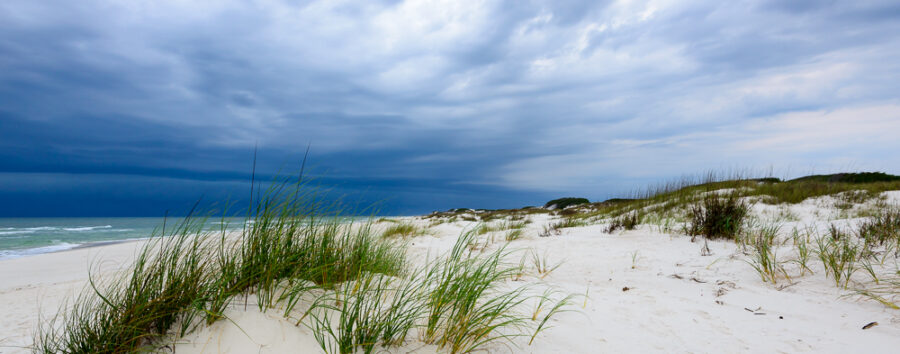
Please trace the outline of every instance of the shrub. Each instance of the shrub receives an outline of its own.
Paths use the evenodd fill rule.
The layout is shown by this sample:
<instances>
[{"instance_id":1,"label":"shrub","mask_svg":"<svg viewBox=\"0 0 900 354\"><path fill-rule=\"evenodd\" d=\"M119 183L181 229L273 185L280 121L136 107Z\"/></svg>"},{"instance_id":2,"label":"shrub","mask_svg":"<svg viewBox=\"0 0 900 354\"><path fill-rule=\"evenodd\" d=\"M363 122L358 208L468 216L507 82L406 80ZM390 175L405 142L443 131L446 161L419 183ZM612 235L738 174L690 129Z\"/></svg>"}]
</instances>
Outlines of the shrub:
<instances>
[{"instance_id":1,"label":"shrub","mask_svg":"<svg viewBox=\"0 0 900 354\"><path fill-rule=\"evenodd\" d=\"M900 241L900 210L882 211L872 218L863 222L859 225L858 232L859 237L865 240L867 244L877 244L881 245L889 241L893 242Z\"/></svg>"},{"instance_id":2,"label":"shrub","mask_svg":"<svg viewBox=\"0 0 900 354\"><path fill-rule=\"evenodd\" d=\"M640 215L635 212L631 212L633 213L626 214L612 220L609 226L607 227L606 232L611 233L615 231L620 229L627 230L634 230L636 226L640 224Z\"/></svg>"},{"instance_id":3,"label":"shrub","mask_svg":"<svg viewBox=\"0 0 900 354\"><path fill-rule=\"evenodd\" d=\"M693 205L689 211L690 225L687 233L693 236L701 235L711 239L720 238L734 239L741 227L750 207L746 202L740 201L737 195L732 193L724 197L713 193L709 193L701 201Z\"/></svg>"},{"instance_id":4,"label":"shrub","mask_svg":"<svg viewBox=\"0 0 900 354\"><path fill-rule=\"evenodd\" d=\"M560 210L555 214L557 215L566 217L570 217L574 216L578 214L578 211L577 211L573 209L562 209L564 210Z\"/></svg>"},{"instance_id":5,"label":"shrub","mask_svg":"<svg viewBox=\"0 0 900 354\"><path fill-rule=\"evenodd\" d=\"M548 202L543 206L546 208L559 209L563 209L567 207L575 205L588 204L591 202L587 199L583 198L565 197L567 198L561 198L552 200Z\"/></svg>"},{"instance_id":6,"label":"shrub","mask_svg":"<svg viewBox=\"0 0 900 354\"><path fill-rule=\"evenodd\" d=\"M889 182L900 181L900 176L891 175L881 172L863 172L859 173L840 173L828 175L812 175L798 178L791 181L812 181L832 183L838 183L838 182L855 184L881 182Z\"/></svg>"}]
</instances>

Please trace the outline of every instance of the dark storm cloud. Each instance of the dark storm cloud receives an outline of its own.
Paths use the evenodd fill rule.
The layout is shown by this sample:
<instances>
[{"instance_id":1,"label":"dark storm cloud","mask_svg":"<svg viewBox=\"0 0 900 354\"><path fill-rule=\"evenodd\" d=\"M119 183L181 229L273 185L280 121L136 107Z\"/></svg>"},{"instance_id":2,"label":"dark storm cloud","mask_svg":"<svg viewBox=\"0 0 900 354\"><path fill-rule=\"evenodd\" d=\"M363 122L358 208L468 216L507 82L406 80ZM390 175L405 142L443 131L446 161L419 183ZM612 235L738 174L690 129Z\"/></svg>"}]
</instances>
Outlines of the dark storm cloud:
<instances>
[{"instance_id":1,"label":"dark storm cloud","mask_svg":"<svg viewBox=\"0 0 900 354\"><path fill-rule=\"evenodd\" d=\"M878 151L900 147L888 132L900 122L897 98L900 46L900 6L890 1L752 1L746 2L590 1L492 1L473 3L429 1L340 2L326 1L249 1L251 2L89 1L6 1L0 4L0 172L4 184L2 200L28 201L31 212L0 210L0 214L39 214L58 192L61 212L79 201L95 200L90 213L127 212L128 201L146 203L136 213L206 195L241 194L257 146L259 172L266 176L295 169L310 143L312 174L340 193L384 201L388 212L418 212L458 206L493 207L535 204L547 197L567 193L602 198L644 182L724 166L818 166L823 170L847 168L891 170L900 160ZM172 193L146 194L146 186L156 183ZM89 193L76 187L101 180ZM809 141L833 139L827 148ZM44 181L36 190L30 180Z\"/></svg>"}]
</instances>

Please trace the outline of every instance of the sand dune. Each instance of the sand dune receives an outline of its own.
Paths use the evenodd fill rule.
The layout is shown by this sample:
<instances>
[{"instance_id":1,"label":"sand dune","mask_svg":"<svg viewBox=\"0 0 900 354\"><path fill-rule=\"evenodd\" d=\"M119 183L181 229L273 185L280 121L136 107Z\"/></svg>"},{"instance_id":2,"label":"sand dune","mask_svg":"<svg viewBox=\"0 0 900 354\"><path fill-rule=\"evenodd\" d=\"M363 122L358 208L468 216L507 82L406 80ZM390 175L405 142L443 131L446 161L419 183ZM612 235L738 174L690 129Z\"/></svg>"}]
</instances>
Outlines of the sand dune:
<instances>
[{"instance_id":1,"label":"sand dune","mask_svg":"<svg viewBox=\"0 0 900 354\"><path fill-rule=\"evenodd\" d=\"M702 243L673 232L661 232L659 225L640 225L636 230L607 233L605 223L561 229L560 235L539 238L543 226L555 220L551 215L532 215L520 239L507 243L507 247L525 252L538 252L548 263L561 265L543 278L534 275L523 278L520 282L537 283L579 295L570 310L551 319L551 328L540 334L530 346L526 337L485 346L490 352L579 353L614 352L833 352L889 353L900 347L900 311L890 309L874 301L851 296L825 276L818 261L810 261L814 274L799 275L799 270L789 264L785 266L792 278L775 284L765 283L746 261L747 257L733 241L709 241L712 256L701 256ZM40 316L52 315L64 300L85 285L89 263L100 260L104 271L109 273L128 262L139 243L135 242L0 261L0 326L2 353L25 352ZM230 320L217 322L180 339L174 349L177 353L272 353L321 351L309 328L284 319L278 311L258 312L252 296L234 301L225 314ZM478 226L476 222L458 221L430 227L425 235L408 238L410 259L418 263L450 249L463 231ZM788 207L797 220L781 222L784 232L796 227L826 227L831 224L852 226L858 219L834 219L839 211L829 207L829 201L818 198ZM439 350L414 338L392 352L431 353ZM506 244L500 231L483 234L488 251ZM784 207L755 204L752 213L761 218L771 217ZM421 218L398 218L425 228L432 222ZM890 260L879 270L886 275L897 270ZM862 283L867 275L858 271L853 277ZM791 247L782 245L784 257L791 257ZM887 197L895 203L900 195L890 191ZM873 321L879 324L865 330L861 327Z\"/></svg>"}]
</instances>

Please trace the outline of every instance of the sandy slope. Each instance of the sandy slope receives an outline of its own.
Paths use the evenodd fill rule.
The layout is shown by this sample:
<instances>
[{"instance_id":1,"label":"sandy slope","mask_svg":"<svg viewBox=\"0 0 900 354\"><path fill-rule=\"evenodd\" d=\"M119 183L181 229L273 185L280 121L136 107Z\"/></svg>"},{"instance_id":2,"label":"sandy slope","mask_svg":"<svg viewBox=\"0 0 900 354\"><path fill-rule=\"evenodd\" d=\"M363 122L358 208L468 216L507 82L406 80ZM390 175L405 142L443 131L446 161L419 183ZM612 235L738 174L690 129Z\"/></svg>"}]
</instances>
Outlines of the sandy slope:
<instances>
[{"instance_id":1,"label":"sandy slope","mask_svg":"<svg viewBox=\"0 0 900 354\"><path fill-rule=\"evenodd\" d=\"M564 313L552 320L553 327L540 335L530 347L525 339L511 343L497 343L488 347L492 352L579 353L614 352L828 352L891 353L900 347L900 312L873 302L846 296L825 277L817 261L810 261L816 274L793 278L796 284L780 290L771 284L763 283L732 242L710 242L713 256L700 256L701 243L692 243L688 237L658 233L655 226L643 226L638 230L609 234L603 232L603 224L567 229L560 236L537 238L541 226L549 221L546 216L536 216L522 239L512 242L508 247L537 250L555 262L564 263L542 281L569 293L590 294L587 303L577 299L576 311ZM108 270L128 258L136 247L131 243L0 261L0 334L6 346L27 345L39 311L52 312L65 296L84 285L88 261L101 256ZM222 321L189 335L174 350L179 353L249 353L318 352L319 348L308 329L283 319L278 311L258 312L250 297L246 309L241 298L226 312L232 321ZM475 223L460 222L432 227L431 234L410 239L410 257L418 261L450 249L459 233ZM790 207L800 220L785 224L783 230L798 225L827 224L831 214L821 211L826 203L820 200ZM413 341L395 352L430 353L436 348ZM768 206L756 205L755 214L768 215ZM24 350L0 346L0 354ZM864 331L860 327L875 320L879 325ZM541 281L532 276L525 281Z\"/></svg>"},{"instance_id":2,"label":"sandy slope","mask_svg":"<svg viewBox=\"0 0 900 354\"><path fill-rule=\"evenodd\" d=\"M128 242L104 246L76 249L64 252L44 254L0 261L0 329L0 353L26 352L22 347L30 345L39 316L49 317L55 314L63 302L85 287L88 275L89 265L99 267L100 272L106 273L127 265L141 242Z\"/></svg>"}]
</instances>

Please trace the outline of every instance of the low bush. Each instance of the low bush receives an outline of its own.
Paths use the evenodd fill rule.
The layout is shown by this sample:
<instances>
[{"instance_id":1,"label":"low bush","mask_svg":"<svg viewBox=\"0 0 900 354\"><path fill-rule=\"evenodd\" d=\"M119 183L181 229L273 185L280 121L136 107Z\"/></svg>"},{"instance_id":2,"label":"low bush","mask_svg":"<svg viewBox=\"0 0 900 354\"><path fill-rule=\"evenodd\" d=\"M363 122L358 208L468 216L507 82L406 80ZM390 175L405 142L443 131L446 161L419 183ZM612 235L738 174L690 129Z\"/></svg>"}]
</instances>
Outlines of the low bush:
<instances>
[{"instance_id":1,"label":"low bush","mask_svg":"<svg viewBox=\"0 0 900 354\"><path fill-rule=\"evenodd\" d=\"M740 200L736 193L731 193L725 196L718 195L714 193L709 193L699 202L693 205L689 211L689 215L690 223L688 229L688 233L692 236L696 236L701 235L710 239L723 238L734 239L742 227L745 218L750 210L750 206L745 202Z\"/></svg>"},{"instance_id":2,"label":"low bush","mask_svg":"<svg viewBox=\"0 0 900 354\"><path fill-rule=\"evenodd\" d=\"M891 182L900 181L900 176L892 175L881 172L863 172L859 173L841 173L826 175L814 175L802 177L792 180L789 182L807 181L811 181L833 183L849 183L856 184L882 182Z\"/></svg>"},{"instance_id":3,"label":"low bush","mask_svg":"<svg viewBox=\"0 0 900 354\"><path fill-rule=\"evenodd\" d=\"M889 242L900 242L900 210L895 209L879 212L873 217L862 222L858 228L858 236L866 241L867 244L875 244L882 245Z\"/></svg>"},{"instance_id":4,"label":"low bush","mask_svg":"<svg viewBox=\"0 0 900 354\"><path fill-rule=\"evenodd\" d=\"M587 198L582 198L566 197L552 200L547 202L544 206L544 208L557 209L564 209L569 206L585 204L589 204L590 202Z\"/></svg>"},{"instance_id":5,"label":"low bush","mask_svg":"<svg viewBox=\"0 0 900 354\"><path fill-rule=\"evenodd\" d=\"M634 211L633 213L629 213L613 219L610 223L606 230L607 233L611 233L615 231L620 229L627 230L634 230L640 223L640 215Z\"/></svg>"}]
</instances>

